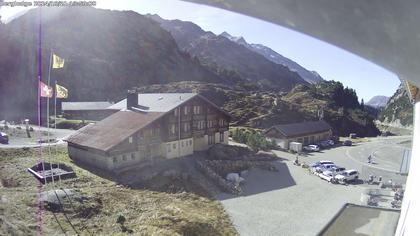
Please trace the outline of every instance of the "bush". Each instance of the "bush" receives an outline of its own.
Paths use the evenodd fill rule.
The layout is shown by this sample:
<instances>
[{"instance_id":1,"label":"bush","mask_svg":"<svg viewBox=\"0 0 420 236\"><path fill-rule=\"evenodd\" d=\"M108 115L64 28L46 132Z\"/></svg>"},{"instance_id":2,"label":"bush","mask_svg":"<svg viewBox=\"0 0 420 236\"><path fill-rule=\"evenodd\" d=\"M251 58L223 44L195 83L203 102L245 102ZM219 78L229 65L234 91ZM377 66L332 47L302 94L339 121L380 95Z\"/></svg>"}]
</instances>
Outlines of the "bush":
<instances>
[{"instance_id":1,"label":"bush","mask_svg":"<svg viewBox=\"0 0 420 236\"><path fill-rule=\"evenodd\" d=\"M234 132L233 136L233 140L237 142L243 143L248 145L253 151L257 152L260 150L268 150L273 149L277 146L275 140L267 140L261 133L254 131L245 131L241 129L237 128Z\"/></svg>"}]
</instances>

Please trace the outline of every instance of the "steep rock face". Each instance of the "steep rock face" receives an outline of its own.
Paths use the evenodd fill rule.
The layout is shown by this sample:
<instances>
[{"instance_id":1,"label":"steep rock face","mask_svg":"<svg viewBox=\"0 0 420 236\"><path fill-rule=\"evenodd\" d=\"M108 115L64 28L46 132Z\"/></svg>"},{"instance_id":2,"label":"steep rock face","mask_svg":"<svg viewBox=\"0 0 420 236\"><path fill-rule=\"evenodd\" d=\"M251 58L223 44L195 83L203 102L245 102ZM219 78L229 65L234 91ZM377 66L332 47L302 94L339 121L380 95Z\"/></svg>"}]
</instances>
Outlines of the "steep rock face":
<instances>
[{"instance_id":1,"label":"steep rock face","mask_svg":"<svg viewBox=\"0 0 420 236\"><path fill-rule=\"evenodd\" d=\"M298 84L307 84L307 82L297 73L283 65L277 64L267 59L263 56L246 47L247 43L243 38L238 38L235 42L221 35L216 35L211 32L206 32L193 23L176 20L165 20L156 15L150 15L148 16L160 23L162 27L171 33L180 48L195 57L205 66L217 74L222 75L226 74L230 75L234 83L254 83L264 89L273 89L281 91L288 91Z\"/></svg>"},{"instance_id":2,"label":"steep rock face","mask_svg":"<svg viewBox=\"0 0 420 236\"><path fill-rule=\"evenodd\" d=\"M48 75L49 59L51 50L58 55L66 60L64 69L52 70L52 81L57 80L62 85L69 89L69 101L117 100L124 96L126 89L136 86L159 83L187 80L210 82L218 82L225 81L199 64L197 60L192 60L189 55L179 50L175 41L169 33L161 28L155 21L131 11L118 11L102 10L88 7L48 8L42 9L41 37L39 31L39 9L34 9L0 28L0 56L0 100L4 101L0 108L1 114L13 118L25 116L33 116L37 106L37 92L38 58L42 59L42 80L46 82ZM41 39L42 57L38 55L38 44Z\"/></svg>"},{"instance_id":3,"label":"steep rock face","mask_svg":"<svg viewBox=\"0 0 420 236\"><path fill-rule=\"evenodd\" d=\"M251 44L247 43L243 37L235 37L226 32L224 32L219 36L223 36L236 43L242 45L251 50L257 53L263 55L267 59L277 64L283 65L287 67L292 71L294 71L300 75L307 82L312 84L317 83L323 81L323 79L317 72L308 70L292 60L281 55L270 48L266 46L259 44Z\"/></svg>"},{"instance_id":4,"label":"steep rock face","mask_svg":"<svg viewBox=\"0 0 420 236\"><path fill-rule=\"evenodd\" d=\"M364 104L375 108L378 108L385 107L387 103L390 98L386 96L374 96L366 103Z\"/></svg>"},{"instance_id":5,"label":"steep rock face","mask_svg":"<svg viewBox=\"0 0 420 236\"><path fill-rule=\"evenodd\" d=\"M382 122L389 125L399 127L411 127L413 124L413 106L409 100L409 96L404 84L401 84L397 90L380 113L378 119Z\"/></svg>"}]
</instances>

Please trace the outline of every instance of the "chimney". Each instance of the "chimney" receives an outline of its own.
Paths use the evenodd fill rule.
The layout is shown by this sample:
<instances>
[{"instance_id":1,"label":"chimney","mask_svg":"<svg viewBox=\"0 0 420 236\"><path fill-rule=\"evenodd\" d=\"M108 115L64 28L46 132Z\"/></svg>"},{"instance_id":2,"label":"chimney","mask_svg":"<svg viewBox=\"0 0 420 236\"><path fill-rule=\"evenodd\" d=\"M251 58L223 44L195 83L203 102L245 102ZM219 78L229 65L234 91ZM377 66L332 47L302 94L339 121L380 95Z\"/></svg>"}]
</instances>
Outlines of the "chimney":
<instances>
[{"instance_id":1,"label":"chimney","mask_svg":"<svg viewBox=\"0 0 420 236\"><path fill-rule=\"evenodd\" d=\"M133 107L137 107L138 105L138 95L136 91L134 90L128 90L127 93L127 108L128 110L132 110Z\"/></svg>"}]
</instances>

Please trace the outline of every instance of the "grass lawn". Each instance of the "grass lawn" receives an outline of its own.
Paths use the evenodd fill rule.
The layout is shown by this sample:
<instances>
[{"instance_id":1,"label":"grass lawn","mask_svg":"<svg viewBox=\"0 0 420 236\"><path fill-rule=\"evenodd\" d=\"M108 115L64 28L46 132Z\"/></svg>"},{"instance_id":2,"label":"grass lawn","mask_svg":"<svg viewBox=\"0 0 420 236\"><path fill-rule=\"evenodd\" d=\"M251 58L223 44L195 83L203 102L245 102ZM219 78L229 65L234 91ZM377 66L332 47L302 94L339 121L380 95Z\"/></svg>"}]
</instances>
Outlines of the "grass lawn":
<instances>
[{"instance_id":1,"label":"grass lawn","mask_svg":"<svg viewBox=\"0 0 420 236\"><path fill-rule=\"evenodd\" d=\"M172 193L127 188L93 174L73 164L64 148L59 148L54 160L71 166L77 174L77 178L65 180L55 184L55 189L60 188L74 189L87 198L83 204L65 208L61 211L54 214L44 208L42 212L42 229L44 235L71 235L76 234L64 216L67 216L80 235L125 235L130 232L134 235L238 235L221 204L217 201L186 192ZM0 235L38 235L38 182L25 169L36 164L39 156L39 149L0 149ZM51 183L43 187L42 192L54 189ZM49 161L53 158L45 158L45 161ZM124 223L120 224L122 218L124 219ZM43 154L48 153L45 148Z\"/></svg>"}]
</instances>

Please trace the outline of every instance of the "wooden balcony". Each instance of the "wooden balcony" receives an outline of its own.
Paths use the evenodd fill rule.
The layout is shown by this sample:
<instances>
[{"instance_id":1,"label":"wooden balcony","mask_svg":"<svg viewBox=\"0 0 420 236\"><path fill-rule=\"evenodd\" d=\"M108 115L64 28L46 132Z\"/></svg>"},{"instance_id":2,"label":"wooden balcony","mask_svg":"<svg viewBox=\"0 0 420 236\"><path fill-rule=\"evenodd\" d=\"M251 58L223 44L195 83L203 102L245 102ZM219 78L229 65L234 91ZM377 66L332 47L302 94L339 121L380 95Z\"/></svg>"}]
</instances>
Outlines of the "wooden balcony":
<instances>
[{"instance_id":1,"label":"wooden balcony","mask_svg":"<svg viewBox=\"0 0 420 236\"><path fill-rule=\"evenodd\" d=\"M162 142L161 136L154 136L150 137L145 137L140 140L140 144L144 145L157 144Z\"/></svg>"},{"instance_id":2,"label":"wooden balcony","mask_svg":"<svg viewBox=\"0 0 420 236\"><path fill-rule=\"evenodd\" d=\"M205 135L205 130L204 129L202 130L194 130L192 133L194 137L200 137Z\"/></svg>"},{"instance_id":3,"label":"wooden balcony","mask_svg":"<svg viewBox=\"0 0 420 236\"><path fill-rule=\"evenodd\" d=\"M214 133L218 131L218 127L210 127L212 128L207 128L207 132L210 133Z\"/></svg>"},{"instance_id":4,"label":"wooden balcony","mask_svg":"<svg viewBox=\"0 0 420 236\"><path fill-rule=\"evenodd\" d=\"M181 122L190 121L192 120L192 115L186 115L188 116L182 115L181 118Z\"/></svg>"},{"instance_id":5,"label":"wooden balcony","mask_svg":"<svg viewBox=\"0 0 420 236\"><path fill-rule=\"evenodd\" d=\"M198 115L193 115L193 119L197 121L201 120L204 121L205 119L205 115L204 114L200 114Z\"/></svg>"},{"instance_id":6,"label":"wooden balcony","mask_svg":"<svg viewBox=\"0 0 420 236\"><path fill-rule=\"evenodd\" d=\"M219 129L219 132L225 132L229 130L228 127L219 127L218 131Z\"/></svg>"},{"instance_id":7,"label":"wooden balcony","mask_svg":"<svg viewBox=\"0 0 420 236\"><path fill-rule=\"evenodd\" d=\"M192 136L192 132L188 132L184 133L181 133L181 139L191 138Z\"/></svg>"}]
</instances>

